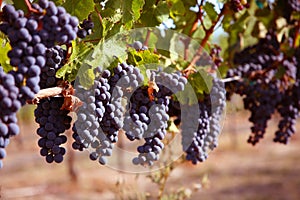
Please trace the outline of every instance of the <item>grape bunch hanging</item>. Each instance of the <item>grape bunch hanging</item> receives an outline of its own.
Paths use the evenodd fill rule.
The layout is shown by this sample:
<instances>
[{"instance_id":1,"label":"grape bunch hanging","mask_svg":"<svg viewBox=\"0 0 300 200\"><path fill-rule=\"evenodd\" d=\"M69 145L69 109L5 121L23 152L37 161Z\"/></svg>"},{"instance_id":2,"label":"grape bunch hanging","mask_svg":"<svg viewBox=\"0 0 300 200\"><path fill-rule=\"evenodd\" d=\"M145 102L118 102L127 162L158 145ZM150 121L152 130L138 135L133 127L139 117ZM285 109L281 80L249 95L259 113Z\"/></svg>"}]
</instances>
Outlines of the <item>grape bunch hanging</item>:
<instances>
[{"instance_id":1,"label":"grape bunch hanging","mask_svg":"<svg viewBox=\"0 0 300 200\"><path fill-rule=\"evenodd\" d=\"M234 61L237 67L229 70L226 76L230 77L237 76L241 79L226 84L227 94L228 100L234 92L242 96L245 109L249 110L251 114L249 121L253 123L251 130L252 133L247 141L254 145L259 142L259 140L263 138L267 128L267 123L276 111L280 114L281 119L278 125L278 129L275 133L274 141L286 144L295 132L295 127L296 121L299 116L300 106L300 72L299 47L293 50L292 54L288 54L283 51L277 38L275 32L270 31L265 38L260 39L257 45L249 47L235 55ZM291 37L286 41L282 41L283 44L286 43L290 44Z\"/></svg>"},{"instance_id":2,"label":"grape bunch hanging","mask_svg":"<svg viewBox=\"0 0 300 200\"><path fill-rule=\"evenodd\" d=\"M63 59L65 53L60 46L67 45L77 37L78 25L79 22L77 18L69 15L63 7L57 7L53 2L45 0L41 0L36 4L31 4L32 8L27 15L21 10L17 10L11 5L7 5L3 7L2 18L2 22L0 25L0 31L6 34L11 46L11 50L7 53L10 60L10 65L14 68L7 73L4 73L1 67L1 103L1 110L6 110L1 115L0 147L1 151L1 160L5 157L6 153L4 148L8 145L10 137L19 134L17 123L16 113L27 101L31 101L38 92L42 89L56 85L58 81L55 77L55 73L63 64ZM41 137L45 137L44 132L40 130ZM2 162L0 159L0 167L2 167ZM51 132L56 134L59 132L55 131ZM41 125L46 121L41 121ZM46 154L44 149L42 154Z\"/></svg>"},{"instance_id":3,"label":"grape bunch hanging","mask_svg":"<svg viewBox=\"0 0 300 200\"><path fill-rule=\"evenodd\" d=\"M107 163L107 157L111 156L120 133L124 133L129 141L143 140L144 144L137 147L138 155L132 159L134 165L153 165L155 161L158 161L165 144L164 140L168 132L168 128L171 118L176 118L175 124L183 129L188 129L182 132L182 148L186 155L186 159L194 163L205 161L208 152L217 146L217 137L220 132L219 121L225 105L225 91L220 80L214 79L211 94L206 94L197 104L200 114L196 123L190 124L181 123L181 110L185 108L190 109L188 104L180 104L175 94L184 90L188 80L179 70L169 74L159 69L151 71L151 83L145 83L145 77L138 67L122 62L110 70L104 70L100 67L94 69L95 78L93 87L88 89L80 85L75 86L56 76L57 71L67 63L70 56L69 49L73 40L80 40L93 33L94 24L90 17L81 23L76 17L70 15L63 7L57 6L52 2L47 0L39 0L38 3L31 4L28 13L15 9L13 5L4 5L3 10L0 31L5 34L11 46L8 55L12 69L6 72L0 67L0 163L0 169L3 165L2 159L6 157L5 149L9 143L10 137L19 134L16 113L27 103L36 103L37 107L34 112L35 120L39 126L36 132L40 138L37 143L40 148L40 154L49 163L62 163L67 150L63 146L69 139L73 140L72 148L81 151L89 148L91 160L96 160L103 165ZM58 87L62 88L63 92L48 97L36 98L40 91ZM127 45L138 52L143 51L148 51L148 47L138 41ZM79 106L73 110L66 99L75 95L79 101ZM68 139L64 132L70 128L74 134ZM77 118L74 122L69 114L76 109ZM194 132L188 132L191 125L196 125ZM126 106L122 105L126 98Z\"/></svg>"},{"instance_id":4,"label":"grape bunch hanging","mask_svg":"<svg viewBox=\"0 0 300 200\"><path fill-rule=\"evenodd\" d=\"M165 145L164 140L168 130L168 122L171 118L181 119L181 113L180 102L174 98L174 94L184 90L187 80L180 72L168 73L158 70L153 70L151 76L158 88L154 89L151 85L143 85L144 77L138 68L125 63L121 63L111 71L104 70L94 82L92 89L86 90L80 85L76 89L78 98L83 99L84 104L79 110L77 114L78 118L73 127L73 148L81 151L88 148L90 151L90 160L97 160L101 164L107 164L107 157L111 156L113 152L113 147L118 140L118 136L120 129L124 132L129 141L139 140L143 140L144 144L137 147L138 155L131 161L136 165L153 165L155 161L158 161L160 154L163 150ZM225 90L221 81L215 78L210 95L206 95L205 100L199 101L196 108L206 114L199 116L198 122L183 124L179 123L182 129L182 139L183 151L186 152L186 159L195 164L206 160L208 152L217 146L217 139L220 132L219 120L225 105ZM196 132L190 132L189 128L194 126ZM122 98L126 99L126 106L122 105ZM189 107L189 104L182 104L181 107Z\"/></svg>"}]
</instances>

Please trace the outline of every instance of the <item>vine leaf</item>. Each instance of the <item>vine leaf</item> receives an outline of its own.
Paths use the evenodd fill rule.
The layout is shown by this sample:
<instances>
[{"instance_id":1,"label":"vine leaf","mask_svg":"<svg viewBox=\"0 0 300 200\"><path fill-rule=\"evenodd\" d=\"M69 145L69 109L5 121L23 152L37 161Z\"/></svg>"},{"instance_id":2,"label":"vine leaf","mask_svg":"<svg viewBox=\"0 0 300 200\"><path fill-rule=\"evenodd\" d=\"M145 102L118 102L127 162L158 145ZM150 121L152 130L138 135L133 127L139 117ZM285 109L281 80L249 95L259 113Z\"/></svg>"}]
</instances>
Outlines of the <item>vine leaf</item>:
<instances>
[{"instance_id":1,"label":"vine leaf","mask_svg":"<svg viewBox=\"0 0 300 200\"><path fill-rule=\"evenodd\" d=\"M161 22L166 21L169 17L169 11L170 13L168 6L166 2L164 2L160 1L157 6L155 11L155 15L158 21Z\"/></svg>"},{"instance_id":2,"label":"vine leaf","mask_svg":"<svg viewBox=\"0 0 300 200\"><path fill-rule=\"evenodd\" d=\"M62 68L57 71L56 75L58 78L62 78L70 82L74 81L81 66L86 57L91 51L93 48L93 46L91 44L87 43L80 43L72 42L73 51L68 62ZM78 74L80 76L82 76L82 74Z\"/></svg>"},{"instance_id":3,"label":"vine leaf","mask_svg":"<svg viewBox=\"0 0 300 200\"><path fill-rule=\"evenodd\" d=\"M1 38L0 39L1 50L0 53L0 64L3 68L3 70L7 72L8 71L12 70L12 66L8 63L10 63L9 60L10 60L7 55L7 54L11 48L9 44L5 39Z\"/></svg>"},{"instance_id":4,"label":"vine leaf","mask_svg":"<svg viewBox=\"0 0 300 200\"><path fill-rule=\"evenodd\" d=\"M157 6L152 6L155 4L155 0L147 0L143 8L143 12L141 13L140 20L141 25L145 27L153 27L157 26L166 19L169 18L169 10L168 6L166 2L159 2Z\"/></svg>"},{"instance_id":5,"label":"vine leaf","mask_svg":"<svg viewBox=\"0 0 300 200\"><path fill-rule=\"evenodd\" d=\"M214 4L210 2L206 2L204 6L203 7L203 8L210 19L211 21L215 21L217 19L218 15L218 14L215 9L215 5Z\"/></svg>"},{"instance_id":6,"label":"vine leaf","mask_svg":"<svg viewBox=\"0 0 300 200\"><path fill-rule=\"evenodd\" d=\"M19 9L25 11L23 12L27 12L28 11L27 6L25 2L26 1L20 0L13 0L13 3L16 10L18 10Z\"/></svg>"},{"instance_id":7,"label":"vine leaf","mask_svg":"<svg viewBox=\"0 0 300 200\"><path fill-rule=\"evenodd\" d=\"M141 51L138 52L134 50L130 50L128 54L128 63L137 66L146 64L150 64L157 63L159 62L159 56L153 53L149 50Z\"/></svg>"},{"instance_id":8,"label":"vine leaf","mask_svg":"<svg viewBox=\"0 0 300 200\"><path fill-rule=\"evenodd\" d=\"M170 16L173 18L174 18L178 15L182 15L181 16L185 14L185 12L186 12L184 3L180 0L169 0L169 2L167 3L171 4L170 12Z\"/></svg>"},{"instance_id":9,"label":"vine leaf","mask_svg":"<svg viewBox=\"0 0 300 200\"><path fill-rule=\"evenodd\" d=\"M145 1L143 0L123 0L122 5L122 9L123 15L122 22L125 26L128 29L132 28L134 21L137 21L140 17L140 12L142 9L145 3Z\"/></svg>"},{"instance_id":10,"label":"vine leaf","mask_svg":"<svg viewBox=\"0 0 300 200\"><path fill-rule=\"evenodd\" d=\"M197 97L200 93L200 95L204 93L209 94L212 87L212 83L213 77L203 70L200 70L196 73L194 73L190 75L188 79L190 82L193 88L197 95Z\"/></svg>"},{"instance_id":11,"label":"vine leaf","mask_svg":"<svg viewBox=\"0 0 300 200\"><path fill-rule=\"evenodd\" d=\"M266 28L270 27L271 24L274 17L274 13L272 12L271 11L269 7L267 7L262 9L256 10L255 15L256 16L258 21L262 22Z\"/></svg>"},{"instance_id":12,"label":"vine leaf","mask_svg":"<svg viewBox=\"0 0 300 200\"><path fill-rule=\"evenodd\" d=\"M83 0L85 1L79 0L66 0L64 4L63 5L67 12L74 16L79 17L77 18L81 21L87 18L88 16L94 9L95 4L94 4L93 0Z\"/></svg>"}]
</instances>

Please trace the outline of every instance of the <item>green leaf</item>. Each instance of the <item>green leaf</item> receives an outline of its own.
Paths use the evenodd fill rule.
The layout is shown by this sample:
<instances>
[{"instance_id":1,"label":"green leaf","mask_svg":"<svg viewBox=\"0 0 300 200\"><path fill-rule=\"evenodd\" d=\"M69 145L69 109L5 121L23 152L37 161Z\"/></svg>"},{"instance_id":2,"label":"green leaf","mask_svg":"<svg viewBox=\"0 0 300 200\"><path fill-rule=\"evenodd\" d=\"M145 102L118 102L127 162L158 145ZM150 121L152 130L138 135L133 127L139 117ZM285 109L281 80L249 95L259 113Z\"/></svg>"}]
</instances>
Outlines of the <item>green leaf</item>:
<instances>
[{"instance_id":1,"label":"green leaf","mask_svg":"<svg viewBox=\"0 0 300 200\"><path fill-rule=\"evenodd\" d=\"M256 10L255 15L256 16L258 21L262 22L266 28L270 27L271 24L273 20L274 16L273 15L273 11L272 13L269 7L264 7L266 8Z\"/></svg>"},{"instance_id":2,"label":"green leaf","mask_svg":"<svg viewBox=\"0 0 300 200\"><path fill-rule=\"evenodd\" d=\"M180 0L169 0L167 1L168 5L171 5L170 12L170 16L174 18L178 15L184 15L186 11L184 3Z\"/></svg>"},{"instance_id":3,"label":"green leaf","mask_svg":"<svg viewBox=\"0 0 300 200\"><path fill-rule=\"evenodd\" d=\"M80 85L81 85L86 88L87 88L87 89L92 87L94 82L95 76L94 71L93 73L93 68L90 68L92 67L84 63L80 68L78 72L79 81Z\"/></svg>"},{"instance_id":4,"label":"green leaf","mask_svg":"<svg viewBox=\"0 0 300 200\"><path fill-rule=\"evenodd\" d=\"M156 10L157 6L155 6L156 0L146 0L144 5L143 8L143 12L141 13L140 20L139 22L142 24L139 24L143 27L154 27L160 24L161 23L158 19L161 14Z\"/></svg>"},{"instance_id":5,"label":"green leaf","mask_svg":"<svg viewBox=\"0 0 300 200\"><path fill-rule=\"evenodd\" d=\"M68 63L65 64L62 68L57 71L56 75L58 78L62 78L70 82L74 81L76 79L77 73L79 76L83 76L82 74L78 74L78 72L88 54L90 53L93 48L93 47L91 44L87 43L76 43L74 40L72 43L72 47L73 51L69 59Z\"/></svg>"},{"instance_id":6,"label":"green leaf","mask_svg":"<svg viewBox=\"0 0 300 200\"><path fill-rule=\"evenodd\" d=\"M185 48L184 44L181 39L182 36L178 34L174 34L172 37L171 41L170 39L170 44L169 48L170 56L171 60L175 61L179 59L180 57L183 58L185 53Z\"/></svg>"},{"instance_id":7,"label":"green leaf","mask_svg":"<svg viewBox=\"0 0 300 200\"><path fill-rule=\"evenodd\" d=\"M140 18L140 13L142 9L145 2L144 0L123 0L122 5L122 6L121 10L123 14L122 21L126 28L129 29L132 27L134 22Z\"/></svg>"},{"instance_id":8,"label":"green leaf","mask_svg":"<svg viewBox=\"0 0 300 200\"><path fill-rule=\"evenodd\" d=\"M122 0L108 0L105 5L105 8L112 8L110 9L115 10L119 9L121 4Z\"/></svg>"},{"instance_id":9,"label":"green leaf","mask_svg":"<svg viewBox=\"0 0 300 200\"><path fill-rule=\"evenodd\" d=\"M125 60L127 58L126 51L126 45L124 42L122 37L118 37L119 35L116 36L109 39L110 40L100 42L94 49L92 53L85 59L85 63L93 67L100 66L104 68L105 69L110 67L113 62L115 62L116 58L121 60Z\"/></svg>"},{"instance_id":10,"label":"green leaf","mask_svg":"<svg viewBox=\"0 0 300 200\"><path fill-rule=\"evenodd\" d=\"M215 9L215 5L214 4L210 2L206 2L204 6L203 7L203 8L210 19L211 21L215 21L217 19L218 15L218 14Z\"/></svg>"},{"instance_id":11,"label":"green leaf","mask_svg":"<svg viewBox=\"0 0 300 200\"><path fill-rule=\"evenodd\" d=\"M13 67L10 64L9 57L7 55L8 51L9 52L11 48L9 44L5 39L1 38L0 39L0 43L1 47L0 52L0 64L3 68L3 70L7 72L11 70L12 70Z\"/></svg>"},{"instance_id":12,"label":"green leaf","mask_svg":"<svg viewBox=\"0 0 300 200\"><path fill-rule=\"evenodd\" d=\"M104 32L106 28L103 23L100 22L98 14L96 12L92 12L91 15L91 20L93 21L94 25L94 27L92 31L92 34L87 36L85 39L86 40L97 40L101 41L100 40L103 36L103 32Z\"/></svg>"},{"instance_id":13,"label":"green leaf","mask_svg":"<svg viewBox=\"0 0 300 200\"><path fill-rule=\"evenodd\" d=\"M166 2L160 1L157 6L155 10L155 15L156 19L160 22L162 22L168 19L169 17L169 11L170 13L168 6Z\"/></svg>"},{"instance_id":14,"label":"green leaf","mask_svg":"<svg viewBox=\"0 0 300 200\"><path fill-rule=\"evenodd\" d=\"M141 51L137 52L135 49L131 48L128 53L128 63L133 65L136 66L147 64L159 63L159 57L158 55L153 53L149 50Z\"/></svg>"},{"instance_id":15,"label":"green leaf","mask_svg":"<svg viewBox=\"0 0 300 200\"><path fill-rule=\"evenodd\" d=\"M95 4L94 4L93 0L66 0L63 6L65 8L67 12L74 16L75 16L81 21L87 18L88 16L94 9Z\"/></svg>"},{"instance_id":16,"label":"green leaf","mask_svg":"<svg viewBox=\"0 0 300 200\"><path fill-rule=\"evenodd\" d=\"M16 10L18 10L18 9L22 10L26 13L28 11L27 6L25 2L26 1L20 0L13 0L13 3Z\"/></svg>"},{"instance_id":17,"label":"green leaf","mask_svg":"<svg viewBox=\"0 0 300 200\"><path fill-rule=\"evenodd\" d=\"M145 0L133 0L132 3L132 10L135 21L136 19L137 21L140 17L142 9L145 3Z\"/></svg>"},{"instance_id":18,"label":"green leaf","mask_svg":"<svg viewBox=\"0 0 300 200\"><path fill-rule=\"evenodd\" d=\"M207 73L207 72L203 70L200 70L196 73L194 73L189 76L189 78L188 78L190 83L194 89L196 93L197 94L201 94L205 93L209 94L212 87L212 83L213 77Z\"/></svg>"}]
</instances>

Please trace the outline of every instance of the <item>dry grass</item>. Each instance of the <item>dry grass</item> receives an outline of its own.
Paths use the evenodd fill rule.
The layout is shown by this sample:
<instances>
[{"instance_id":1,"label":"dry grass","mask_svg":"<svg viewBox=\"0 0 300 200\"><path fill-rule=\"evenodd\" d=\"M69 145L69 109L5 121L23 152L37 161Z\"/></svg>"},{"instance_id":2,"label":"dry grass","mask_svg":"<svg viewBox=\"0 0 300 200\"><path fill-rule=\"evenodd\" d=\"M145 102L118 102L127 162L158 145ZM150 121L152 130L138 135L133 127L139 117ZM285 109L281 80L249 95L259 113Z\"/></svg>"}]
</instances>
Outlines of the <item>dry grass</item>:
<instances>
[{"instance_id":1,"label":"dry grass","mask_svg":"<svg viewBox=\"0 0 300 200\"><path fill-rule=\"evenodd\" d=\"M298 125L298 133L292 139L289 145L281 145L272 142L272 134L266 135L266 138L254 147L246 143L250 125L247 121L247 115L227 113L223 131L220 140L220 146L212 153L207 161L196 166L184 164L175 169L172 173L166 185L166 194L174 193L183 187L192 190L192 199L216 200L220 199L239 200L263 200L267 199L278 200L300 200L300 128ZM151 182L144 173L138 176L134 174L118 172L108 167L102 166L89 160L87 152L76 153L75 167L79 177L78 182L73 182L69 176L67 163L48 165L39 155L36 143L38 137L35 133L36 124L28 124L22 126L22 137L11 141L8 150L8 155L4 162L4 168L0 172L1 199L30 199L34 200L61 199L89 200L98 199L106 200L113 199L155 199L158 191L157 185ZM273 133L276 128L276 122L271 122L269 132Z\"/></svg>"}]
</instances>

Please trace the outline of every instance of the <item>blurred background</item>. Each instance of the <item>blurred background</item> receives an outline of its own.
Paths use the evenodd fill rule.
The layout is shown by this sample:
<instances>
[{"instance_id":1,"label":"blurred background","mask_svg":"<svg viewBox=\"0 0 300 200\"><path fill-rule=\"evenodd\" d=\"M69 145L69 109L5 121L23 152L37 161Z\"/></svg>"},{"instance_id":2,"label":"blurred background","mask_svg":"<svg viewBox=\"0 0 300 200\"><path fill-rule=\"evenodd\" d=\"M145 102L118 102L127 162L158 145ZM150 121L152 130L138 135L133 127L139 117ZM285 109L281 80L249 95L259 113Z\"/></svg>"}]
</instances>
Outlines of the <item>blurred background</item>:
<instances>
[{"instance_id":1,"label":"blurred background","mask_svg":"<svg viewBox=\"0 0 300 200\"><path fill-rule=\"evenodd\" d=\"M60 164L47 164L39 154L39 148L36 143L39 137L35 132L38 126L34 121L33 112L34 106L26 106L19 114L19 119L21 134L12 139L7 149L7 156L4 161L4 168L0 170L0 199L64 199L87 200L100 199L104 200L117 199L156 199L160 195L164 199L215 199L246 200L250 199L261 200L267 199L278 200L300 200L300 123L298 119L297 131L288 145L284 145L272 142L279 118L275 115L268 125L268 129L264 139L260 141L255 147L247 143L251 125L248 121L249 113L243 110L240 97L235 96L232 101L227 103L227 111L224 117L224 125L219 140L219 147L212 152L206 161L195 166L189 163L180 163L168 168L150 173L136 174L117 171L107 166L102 166L90 160L88 151L80 152L75 152L70 148L71 142L70 136L66 147L67 151L64 162ZM124 160L122 155L112 155L119 160L120 165L132 161ZM124 147L132 145L126 139L123 143Z\"/></svg>"}]
</instances>

